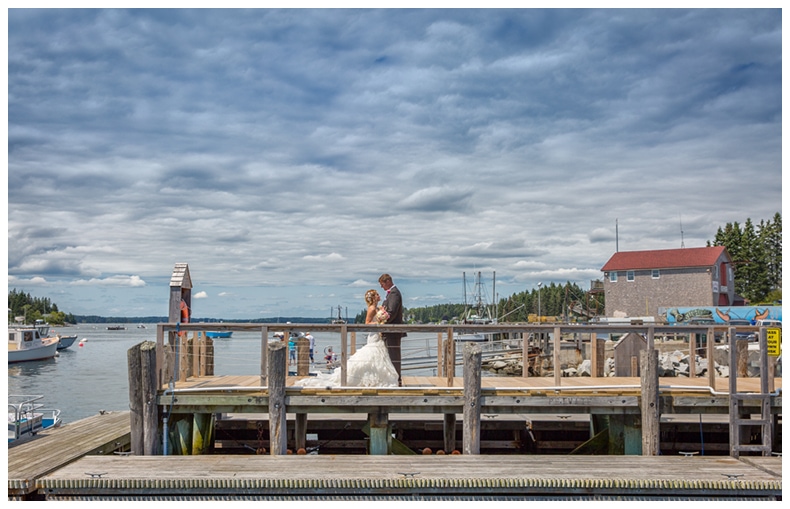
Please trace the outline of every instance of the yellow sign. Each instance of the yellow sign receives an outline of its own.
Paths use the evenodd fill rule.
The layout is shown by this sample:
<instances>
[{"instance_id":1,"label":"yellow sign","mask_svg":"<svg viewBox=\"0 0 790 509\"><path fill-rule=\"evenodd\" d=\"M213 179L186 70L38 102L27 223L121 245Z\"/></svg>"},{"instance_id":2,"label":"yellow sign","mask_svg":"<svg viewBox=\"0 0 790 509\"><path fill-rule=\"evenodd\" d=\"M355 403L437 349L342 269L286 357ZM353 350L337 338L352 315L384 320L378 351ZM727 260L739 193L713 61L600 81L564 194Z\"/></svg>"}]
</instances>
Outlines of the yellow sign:
<instances>
[{"instance_id":1,"label":"yellow sign","mask_svg":"<svg viewBox=\"0 0 790 509\"><path fill-rule=\"evenodd\" d=\"M777 328L767 328L766 331L767 349L767 353L769 356L778 357L781 353L781 329Z\"/></svg>"}]
</instances>

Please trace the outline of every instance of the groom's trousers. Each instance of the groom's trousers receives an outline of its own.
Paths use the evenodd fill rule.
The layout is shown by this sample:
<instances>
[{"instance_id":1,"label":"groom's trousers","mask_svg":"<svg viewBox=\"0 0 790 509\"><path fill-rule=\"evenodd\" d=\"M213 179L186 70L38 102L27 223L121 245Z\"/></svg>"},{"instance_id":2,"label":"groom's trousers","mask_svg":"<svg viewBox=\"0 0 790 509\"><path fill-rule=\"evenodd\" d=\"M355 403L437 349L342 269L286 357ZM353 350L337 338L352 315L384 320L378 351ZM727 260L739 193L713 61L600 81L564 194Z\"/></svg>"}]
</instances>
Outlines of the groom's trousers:
<instances>
[{"instance_id":1,"label":"groom's trousers","mask_svg":"<svg viewBox=\"0 0 790 509\"><path fill-rule=\"evenodd\" d=\"M387 348L390 359L398 375L398 379L399 385L402 385L401 368L401 339L403 335L402 333L383 333L382 337Z\"/></svg>"}]
</instances>

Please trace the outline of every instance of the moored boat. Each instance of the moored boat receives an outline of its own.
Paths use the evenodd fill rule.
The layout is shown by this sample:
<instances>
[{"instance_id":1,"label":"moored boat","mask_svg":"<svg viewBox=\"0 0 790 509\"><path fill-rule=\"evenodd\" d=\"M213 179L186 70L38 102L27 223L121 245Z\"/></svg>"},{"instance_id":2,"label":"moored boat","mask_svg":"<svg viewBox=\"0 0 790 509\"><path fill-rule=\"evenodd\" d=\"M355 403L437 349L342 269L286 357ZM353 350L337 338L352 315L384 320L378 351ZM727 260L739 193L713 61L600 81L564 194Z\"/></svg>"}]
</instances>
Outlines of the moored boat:
<instances>
[{"instance_id":1,"label":"moored boat","mask_svg":"<svg viewBox=\"0 0 790 509\"><path fill-rule=\"evenodd\" d=\"M9 395L8 411L8 444L25 437L34 435L39 432L47 429L60 426L61 422L59 409L44 409L40 401L44 395Z\"/></svg>"},{"instance_id":2,"label":"moored boat","mask_svg":"<svg viewBox=\"0 0 790 509\"><path fill-rule=\"evenodd\" d=\"M18 327L9 329L8 358L9 363L49 359L56 355L59 342L58 338L42 338L39 333L36 327L31 326L29 327Z\"/></svg>"},{"instance_id":3,"label":"moored boat","mask_svg":"<svg viewBox=\"0 0 790 509\"><path fill-rule=\"evenodd\" d=\"M77 335L63 336L57 334L58 342L57 350L62 350L70 347L77 339Z\"/></svg>"},{"instance_id":4,"label":"moored boat","mask_svg":"<svg viewBox=\"0 0 790 509\"><path fill-rule=\"evenodd\" d=\"M232 335L232 331L208 331L205 333L207 338L230 338Z\"/></svg>"}]
</instances>

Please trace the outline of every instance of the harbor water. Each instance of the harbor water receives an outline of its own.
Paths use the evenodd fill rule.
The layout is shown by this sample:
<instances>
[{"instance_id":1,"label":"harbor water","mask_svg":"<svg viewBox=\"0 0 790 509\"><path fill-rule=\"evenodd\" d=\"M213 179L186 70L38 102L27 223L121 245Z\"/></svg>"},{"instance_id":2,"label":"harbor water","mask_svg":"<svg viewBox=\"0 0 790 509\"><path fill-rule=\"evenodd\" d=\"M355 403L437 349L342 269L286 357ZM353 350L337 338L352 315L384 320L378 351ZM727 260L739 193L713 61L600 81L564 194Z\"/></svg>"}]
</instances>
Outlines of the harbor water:
<instances>
[{"instance_id":1,"label":"harbor water","mask_svg":"<svg viewBox=\"0 0 790 509\"><path fill-rule=\"evenodd\" d=\"M130 348L144 341L156 341L156 324L145 324L146 328L138 328L138 324L123 324L124 330L110 330L106 328L117 324L80 324L72 327L53 328L53 333L64 335L77 335L78 339L70 348L59 351L58 357L47 360L8 364L8 395L44 395L43 404L48 408L60 409L63 423L73 422L106 411L126 411L129 407L127 353ZM252 375L260 372L260 334L253 332L234 332L231 338L214 338L215 360L215 375ZM436 375L436 334L409 333L403 342L403 371L406 376ZM312 333L316 340L314 370L325 369L324 350L330 346L339 356L340 340L338 333ZM364 345L366 336L357 335L357 347Z\"/></svg>"}]
</instances>

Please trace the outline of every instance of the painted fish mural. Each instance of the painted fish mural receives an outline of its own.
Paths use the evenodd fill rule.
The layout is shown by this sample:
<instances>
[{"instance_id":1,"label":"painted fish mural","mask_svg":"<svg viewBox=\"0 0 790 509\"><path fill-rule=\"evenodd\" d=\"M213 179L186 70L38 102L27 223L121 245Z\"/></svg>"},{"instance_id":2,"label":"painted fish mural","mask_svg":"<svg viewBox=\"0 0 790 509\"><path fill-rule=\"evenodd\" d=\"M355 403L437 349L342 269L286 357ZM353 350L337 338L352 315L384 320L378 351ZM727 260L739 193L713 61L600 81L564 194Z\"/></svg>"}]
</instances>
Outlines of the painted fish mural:
<instances>
[{"instance_id":1,"label":"painted fish mural","mask_svg":"<svg viewBox=\"0 0 790 509\"><path fill-rule=\"evenodd\" d=\"M733 320L748 320L753 322L759 320L772 319L782 321L782 306L752 306L718 307L710 306L712 307L683 307L669 308L664 311L667 323L686 323L693 318L713 319L717 323L725 324Z\"/></svg>"}]
</instances>

